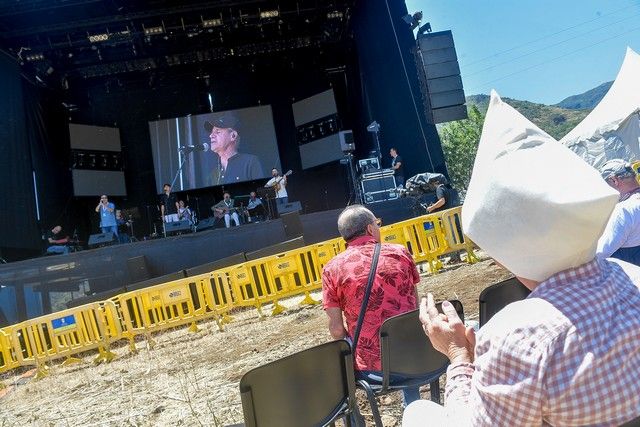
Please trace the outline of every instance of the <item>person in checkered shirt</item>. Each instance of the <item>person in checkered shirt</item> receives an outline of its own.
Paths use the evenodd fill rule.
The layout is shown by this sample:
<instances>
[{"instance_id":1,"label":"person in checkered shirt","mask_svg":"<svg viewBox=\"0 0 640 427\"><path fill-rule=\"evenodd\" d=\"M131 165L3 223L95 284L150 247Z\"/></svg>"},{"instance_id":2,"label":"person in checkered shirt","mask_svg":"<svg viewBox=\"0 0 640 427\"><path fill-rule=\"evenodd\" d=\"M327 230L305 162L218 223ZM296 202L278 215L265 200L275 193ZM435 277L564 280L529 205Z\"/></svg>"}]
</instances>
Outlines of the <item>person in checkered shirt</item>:
<instances>
[{"instance_id":1,"label":"person in checkered shirt","mask_svg":"<svg viewBox=\"0 0 640 427\"><path fill-rule=\"evenodd\" d=\"M417 401L407 407L403 416L403 427L428 425L477 426L581 426L586 425L617 426L640 416L640 268L620 260L596 259L596 244L618 199L618 194L609 187L596 170L507 105L493 92L488 110L469 188L462 212L463 229L470 238L532 291L525 300L510 304L492 318L477 334L462 324L451 304L443 303L444 314L438 314L432 295L422 300L420 318L425 331L434 347L449 357L444 407L429 401Z\"/></svg>"}]
</instances>

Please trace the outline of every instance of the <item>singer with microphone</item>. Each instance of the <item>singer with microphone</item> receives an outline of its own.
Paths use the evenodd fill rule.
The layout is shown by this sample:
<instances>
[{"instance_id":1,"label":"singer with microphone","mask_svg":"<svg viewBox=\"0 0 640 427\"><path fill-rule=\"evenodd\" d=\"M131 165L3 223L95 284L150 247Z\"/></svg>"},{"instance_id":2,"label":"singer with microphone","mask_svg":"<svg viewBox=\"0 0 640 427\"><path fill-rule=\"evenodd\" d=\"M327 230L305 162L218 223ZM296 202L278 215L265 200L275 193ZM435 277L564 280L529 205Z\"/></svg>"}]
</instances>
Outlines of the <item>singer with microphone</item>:
<instances>
[{"instance_id":1,"label":"singer with microphone","mask_svg":"<svg viewBox=\"0 0 640 427\"><path fill-rule=\"evenodd\" d=\"M106 195L102 195L100 198L99 204L96 206L95 211L100 214L100 225L102 233L107 233L112 232L117 239L118 234L117 223L115 213L115 205L108 201L108 197Z\"/></svg>"},{"instance_id":2,"label":"singer with microphone","mask_svg":"<svg viewBox=\"0 0 640 427\"><path fill-rule=\"evenodd\" d=\"M208 147L215 157L213 169L205 181L207 185L219 185L259 179L264 177L262 166L257 156L247 153L237 152L240 140L240 123L235 113L231 112L223 112L210 121L205 121L204 128L209 135L210 145L204 144L196 149L205 151Z\"/></svg>"}]
</instances>

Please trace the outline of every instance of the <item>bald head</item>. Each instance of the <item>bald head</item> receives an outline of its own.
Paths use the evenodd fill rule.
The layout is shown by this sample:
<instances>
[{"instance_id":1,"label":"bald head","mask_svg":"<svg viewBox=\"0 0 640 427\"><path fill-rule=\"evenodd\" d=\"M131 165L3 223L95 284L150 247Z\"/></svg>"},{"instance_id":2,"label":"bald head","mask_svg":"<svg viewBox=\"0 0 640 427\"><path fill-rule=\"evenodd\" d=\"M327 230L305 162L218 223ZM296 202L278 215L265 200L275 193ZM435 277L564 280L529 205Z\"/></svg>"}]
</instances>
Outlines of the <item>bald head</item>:
<instances>
[{"instance_id":1,"label":"bald head","mask_svg":"<svg viewBox=\"0 0 640 427\"><path fill-rule=\"evenodd\" d=\"M361 205L352 205L343 210L338 219L338 229L340 234L346 242L356 237L368 235L368 225L376 226L376 217L370 210Z\"/></svg>"}]
</instances>

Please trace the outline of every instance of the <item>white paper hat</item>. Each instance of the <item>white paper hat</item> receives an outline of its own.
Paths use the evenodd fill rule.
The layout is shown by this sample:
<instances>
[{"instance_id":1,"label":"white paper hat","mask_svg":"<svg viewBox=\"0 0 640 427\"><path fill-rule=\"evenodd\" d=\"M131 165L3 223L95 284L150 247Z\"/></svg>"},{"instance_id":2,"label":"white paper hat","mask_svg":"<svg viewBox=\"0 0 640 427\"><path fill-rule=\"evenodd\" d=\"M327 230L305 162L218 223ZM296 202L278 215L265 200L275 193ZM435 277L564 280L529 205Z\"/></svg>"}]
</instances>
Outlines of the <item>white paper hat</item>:
<instances>
[{"instance_id":1,"label":"white paper hat","mask_svg":"<svg viewBox=\"0 0 640 427\"><path fill-rule=\"evenodd\" d=\"M598 171L501 100L497 93L492 92L469 187L462 210L463 231L482 249L517 276L541 282L560 271L577 266L594 259L597 242L620 195L601 178Z\"/></svg>"}]
</instances>

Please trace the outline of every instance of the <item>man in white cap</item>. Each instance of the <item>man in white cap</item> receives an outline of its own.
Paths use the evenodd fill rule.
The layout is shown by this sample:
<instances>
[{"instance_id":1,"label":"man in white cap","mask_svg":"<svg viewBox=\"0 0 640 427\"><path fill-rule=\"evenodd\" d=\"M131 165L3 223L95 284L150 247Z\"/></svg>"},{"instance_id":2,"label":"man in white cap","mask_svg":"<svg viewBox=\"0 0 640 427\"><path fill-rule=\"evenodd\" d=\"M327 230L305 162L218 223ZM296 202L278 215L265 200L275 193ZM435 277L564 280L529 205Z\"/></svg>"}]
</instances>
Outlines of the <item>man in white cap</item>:
<instances>
[{"instance_id":1,"label":"man in white cap","mask_svg":"<svg viewBox=\"0 0 640 427\"><path fill-rule=\"evenodd\" d=\"M443 303L444 314L438 314L431 295L421 303L421 322L434 347L449 357L444 407L429 401L417 401L407 407L403 419L403 426L432 425L504 425L511 426L548 425L620 425L640 415L640 383L637 378L640 365L640 291L629 277L638 278L639 268L624 262L617 263L596 259L596 243L619 196L601 179L597 171L534 125L492 93L470 185L462 211L463 229L470 238L532 291L527 299L508 305L481 328L476 337L472 329L464 327L450 303Z\"/></svg>"},{"instance_id":2,"label":"man in white cap","mask_svg":"<svg viewBox=\"0 0 640 427\"><path fill-rule=\"evenodd\" d=\"M620 159L613 159L606 162L600 169L601 176L608 184L620 193L620 201L615 207L603 234L599 239L597 253L600 258L614 257L640 266L640 186L636 179L636 174L629 163Z\"/></svg>"}]
</instances>

